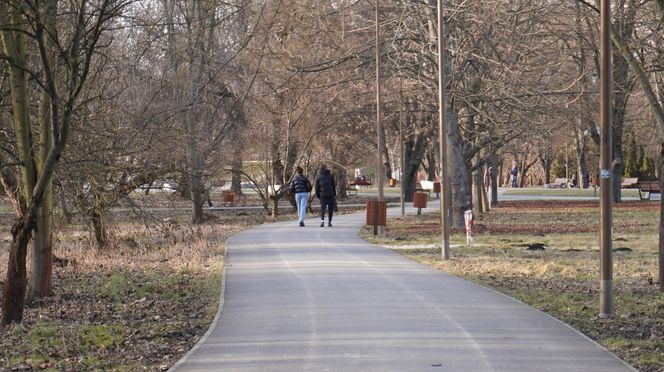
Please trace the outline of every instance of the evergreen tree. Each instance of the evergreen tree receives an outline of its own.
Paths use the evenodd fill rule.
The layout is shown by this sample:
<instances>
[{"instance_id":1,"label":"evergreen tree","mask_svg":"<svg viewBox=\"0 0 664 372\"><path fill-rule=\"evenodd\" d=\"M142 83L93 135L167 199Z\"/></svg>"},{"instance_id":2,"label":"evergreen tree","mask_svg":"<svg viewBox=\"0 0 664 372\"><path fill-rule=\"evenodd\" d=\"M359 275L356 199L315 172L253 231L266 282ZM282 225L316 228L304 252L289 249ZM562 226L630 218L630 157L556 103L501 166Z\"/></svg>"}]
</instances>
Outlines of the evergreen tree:
<instances>
[{"instance_id":1,"label":"evergreen tree","mask_svg":"<svg viewBox=\"0 0 664 372\"><path fill-rule=\"evenodd\" d=\"M625 144L624 157L624 177L638 177L639 164L637 162L637 153L638 149L636 144L636 140L634 135L630 133L627 135L627 139Z\"/></svg>"},{"instance_id":2,"label":"evergreen tree","mask_svg":"<svg viewBox=\"0 0 664 372\"><path fill-rule=\"evenodd\" d=\"M645 150L643 145L639 145L638 148L638 158L637 162L638 168L637 176L640 178L646 176L646 174L642 174L643 166L646 161L645 157Z\"/></svg>"},{"instance_id":3,"label":"evergreen tree","mask_svg":"<svg viewBox=\"0 0 664 372\"><path fill-rule=\"evenodd\" d=\"M639 168L639 178L643 180L656 180L655 169L655 164L654 159L647 156L643 156L643 161Z\"/></svg>"}]
</instances>

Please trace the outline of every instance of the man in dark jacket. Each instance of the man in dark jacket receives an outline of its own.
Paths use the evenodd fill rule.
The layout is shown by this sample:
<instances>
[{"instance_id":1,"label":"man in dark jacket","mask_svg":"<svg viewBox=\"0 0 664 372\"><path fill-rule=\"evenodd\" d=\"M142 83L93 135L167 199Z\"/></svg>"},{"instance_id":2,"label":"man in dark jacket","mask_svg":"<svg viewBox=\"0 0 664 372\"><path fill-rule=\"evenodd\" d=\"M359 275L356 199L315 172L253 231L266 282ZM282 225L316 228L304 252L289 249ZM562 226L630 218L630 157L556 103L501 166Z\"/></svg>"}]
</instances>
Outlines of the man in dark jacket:
<instances>
[{"instance_id":1,"label":"man in dark jacket","mask_svg":"<svg viewBox=\"0 0 664 372\"><path fill-rule=\"evenodd\" d=\"M315 195L320 201L321 208L320 213L321 220L320 227L324 227L326 208L328 211L328 226L332 227L331 220L332 222L333 212L336 196L336 183L329 169L327 169L325 165L322 165L320 169L320 173L315 182Z\"/></svg>"}]
</instances>

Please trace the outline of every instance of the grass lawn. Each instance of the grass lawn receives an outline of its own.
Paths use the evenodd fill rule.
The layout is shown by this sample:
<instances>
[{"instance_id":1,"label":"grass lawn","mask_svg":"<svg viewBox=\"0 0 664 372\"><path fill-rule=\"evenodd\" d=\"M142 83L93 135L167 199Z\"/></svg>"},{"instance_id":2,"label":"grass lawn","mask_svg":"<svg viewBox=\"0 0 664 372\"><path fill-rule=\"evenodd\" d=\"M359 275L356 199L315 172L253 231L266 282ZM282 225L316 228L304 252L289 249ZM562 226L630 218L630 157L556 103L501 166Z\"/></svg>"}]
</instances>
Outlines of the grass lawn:
<instances>
[{"instance_id":1,"label":"grass lawn","mask_svg":"<svg viewBox=\"0 0 664 372\"><path fill-rule=\"evenodd\" d=\"M495 289L521 300L558 318L584 333L642 371L664 371L664 293L659 292L657 280L659 202L623 202L614 207L613 259L615 316L611 319L599 319L599 207L596 201L528 201L524 202L503 202L489 213L477 218L474 228L474 243L465 245L465 233L459 229L451 233L452 260L441 261L439 217L436 213L389 220L386 237L374 239L369 229L364 228L361 234L375 243L397 248L396 251L419 262ZM542 246L544 250L531 250ZM434 243L435 248L425 248Z\"/></svg>"},{"instance_id":2,"label":"grass lawn","mask_svg":"<svg viewBox=\"0 0 664 372\"><path fill-rule=\"evenodd\" d=\"M569 189L549 189L541 187L534 187L532 188L508 188L504 190L504 195L529 195L551 196L588 197L586 198L595 197L599 197L599 189L595 191L591 188L587 189L579 189L575 188ZM639 197L638 189L622 189L621 191L623 197Z\"/></svg>"}]
</instances>

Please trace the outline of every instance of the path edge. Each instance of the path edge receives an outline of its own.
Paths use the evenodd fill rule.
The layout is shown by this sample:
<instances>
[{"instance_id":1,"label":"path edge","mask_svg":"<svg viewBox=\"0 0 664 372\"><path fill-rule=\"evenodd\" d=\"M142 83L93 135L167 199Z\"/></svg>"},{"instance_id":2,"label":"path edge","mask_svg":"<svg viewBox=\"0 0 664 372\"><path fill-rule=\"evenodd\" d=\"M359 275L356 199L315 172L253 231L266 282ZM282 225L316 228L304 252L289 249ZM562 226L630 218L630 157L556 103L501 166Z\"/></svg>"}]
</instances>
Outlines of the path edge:
<instances>
[{"instance_id":1,"label":"path edge","mask_svg":"<svg viewBox=\"0 0 664 372\"><path fill-rule=\"evenodd\" d=\"M226 278L227 255L232 237L225 242L223 260L224 258L224 265L222 271L222 275L220 293L219 303L217 311L213 320L206 332L190 350L185 354L174 364L166 372L175 372L195 353L200 346L206 342L208 338L216 327L222 313L225 300Z\"/></svg>"}]
</instances>

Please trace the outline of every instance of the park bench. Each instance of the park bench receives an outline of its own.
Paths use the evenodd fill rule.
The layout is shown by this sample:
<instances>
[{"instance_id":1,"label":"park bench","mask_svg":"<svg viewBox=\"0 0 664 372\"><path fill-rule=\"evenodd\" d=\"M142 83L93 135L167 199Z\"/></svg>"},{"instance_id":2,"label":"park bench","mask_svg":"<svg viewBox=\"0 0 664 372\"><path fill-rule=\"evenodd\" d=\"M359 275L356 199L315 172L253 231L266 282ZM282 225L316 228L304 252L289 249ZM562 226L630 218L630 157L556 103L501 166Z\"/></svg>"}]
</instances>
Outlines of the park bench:
<instances>
[{"instance_id":1,"label":"park bench","mask_svg":"<svg viewBox=\"0 0 664 372\"><path fill-rule=\"evenodd\" d=\"M278 193L282 186L283 185L268 185L267 191L268 189L268 195L276 195L276 193Z\"/></svg>"},{"instance_id":2,"label":"park bench","mask_svg":"<svg viewBox=\"0 0 664 372\"><path fill-rule=\"evenodd\" d=\"M423 180L424 181L420 181L416 187L416 190L426 192L429 197L431 192L438 194L440 193L440 183L438 182Z\"/></svg>"},{"instance_id":3,"label":"park bench","mask_svg":"<svg viewBox=\"0 0 664 372\"><path fill-rule=\"evenodd\" d=\"M548 184L549 188L567 188L568 186L568 182L567 178L556 178L553 183Z\"/></svg>"},{"instance_id":4,"label":"park bench","mask_svg":"<svg viewBox=\"0 0 664 372\"><path fill-rule=\"evenodd\" d=\"M365 186L369 186L373 185L371 179L365 178L356 178L348 181L347 193L350 195L357 195L358 190L362 187Z\"/></svg>"},{"instance_id":5,"label":"park bench","mask_svg":"<svg viewBox=\"0 0 664 372\"><path fill-rule=\"evenodd\" d=\"M641 200L650 200L652 193L661 194L660 186L659 181L639 181L637 185L638 185L639 195Z\"/></svg>"},{"instance_id":6,"label":"park bench","mask_svg":"<svg viewBox=\"0 0 664 372\"><path fill-rule=\"evenodd\" d=\"M638 178L625 178L622 182L621 184L621 188L625 189L626 188L635 188L639 187L639 182Z\"/></svg>"}]
</instances>

